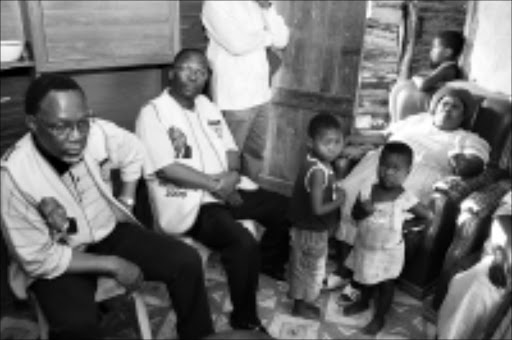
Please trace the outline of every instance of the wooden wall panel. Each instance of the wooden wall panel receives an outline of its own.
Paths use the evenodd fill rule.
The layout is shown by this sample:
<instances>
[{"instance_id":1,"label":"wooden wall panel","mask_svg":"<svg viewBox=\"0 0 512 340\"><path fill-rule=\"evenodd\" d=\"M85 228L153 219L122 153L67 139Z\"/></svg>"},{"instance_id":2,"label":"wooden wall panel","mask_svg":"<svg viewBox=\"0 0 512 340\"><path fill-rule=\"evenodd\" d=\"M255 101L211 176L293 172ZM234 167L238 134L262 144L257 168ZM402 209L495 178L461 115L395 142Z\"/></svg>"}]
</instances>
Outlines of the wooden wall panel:
<instances>
[{"instance_id":1,"label":"wooden wall panel","mask_svg":"<svg viewBox=\"0 0 512 340\"><path fill-rule=\"evenodd\" d=\"M305 155L308 123L313 116L321 112L328 112L338 116L346 133L351 129L359 80L359 70L366 17L366 1L276 1L275 5L278 13L282 14L290 30L290 40L283 54L283 62L280 69L273 78L273 107L270 124L271 128L267 137L269 144L262 177L262 184L267 188L289 194L300 164Z\"/></svg>"},{"instance_id":2,"label":"wooden wall panel","mask_svg":"<svg viewBox=\"0 0 512 340\"><path fill-rule=\"evenodd\" d=\"M0 1L0 17L1 27L0 34L1 40L24 40L24 34L19 3L19 1L9 0L11 1Z\"/></svg>"},{"instance_id":3,"label":"wooden wall panel","mask_svg":"<svg viewBox=\"0 0 512 340\"><path fill-rule=\"evenodd\" d=\"M157 69L122 69L102 72L72 74L73 78L83 87L87 95L89 105L95 112L99 116L113 121L123 127L133 131L135 119L141 107L150 99L157 96L162 91L161 80L161 70Z\"/></svg>"},{"instance_id":4,"label":"wooden wall panel","mask_svg":"<svg viewBox=\"0 0 512 340\"><path fill-rule=\"evenodd\" d=\"M24 134L28 130L25 124L24 103L24 96L32 75L26 70L10 70L2 72L2 79L0 83L0 95L1 99L0 108L0 124L1 128L0 133L0 155Z\"/></svg>"},{"instance_id":5,"label":"wooden wall panel","mask_svg":"<svg viewBox=\"0 0 512 340\"><path fill-rule=\"evenodd\" d=\"M288 46L285 51L281 70L274 78L274 86L309 92L317 92L350 98L354 97L357 89L358 73L364 30L366 5L354 5L354 2L336 1L282 1L276 3L277 10L283 14L292 32Z\"/></svg>"},{"instance_id":6,"label":"wooden wall panel","mask_svg":"<svg viewBox=\"0 0 512 340\"><path fill-rule=\"evenodd\" d=\"M204 32L200 18L202 5L203 1L199 0L186 0L180 2L180 19L181 45L182 47L201 48L206 48L207 44L207 38Z\"/></svg>"}]
</instances>

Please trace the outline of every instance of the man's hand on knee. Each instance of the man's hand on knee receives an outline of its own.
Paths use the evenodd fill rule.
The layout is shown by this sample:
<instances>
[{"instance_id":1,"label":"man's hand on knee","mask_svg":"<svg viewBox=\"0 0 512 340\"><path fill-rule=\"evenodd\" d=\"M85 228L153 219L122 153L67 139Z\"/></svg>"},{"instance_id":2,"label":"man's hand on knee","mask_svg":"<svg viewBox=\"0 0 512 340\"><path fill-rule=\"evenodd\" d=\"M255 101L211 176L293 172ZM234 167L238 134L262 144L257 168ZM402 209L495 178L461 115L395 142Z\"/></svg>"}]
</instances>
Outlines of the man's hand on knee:
<instances>
[{"instance_id":1,"label":"man's hand on knee","mask_svg":"<svg viewBox=\"0 0 512 340\"><path fill-rule=\"evenodd\" d=\"M140 287L143 281L143 274L140 268L135 264L129 261L117 256L113 256L111 263L111 273L114 279L120 284L129 292L136 290Z\"/></svg>"}]
</instances>

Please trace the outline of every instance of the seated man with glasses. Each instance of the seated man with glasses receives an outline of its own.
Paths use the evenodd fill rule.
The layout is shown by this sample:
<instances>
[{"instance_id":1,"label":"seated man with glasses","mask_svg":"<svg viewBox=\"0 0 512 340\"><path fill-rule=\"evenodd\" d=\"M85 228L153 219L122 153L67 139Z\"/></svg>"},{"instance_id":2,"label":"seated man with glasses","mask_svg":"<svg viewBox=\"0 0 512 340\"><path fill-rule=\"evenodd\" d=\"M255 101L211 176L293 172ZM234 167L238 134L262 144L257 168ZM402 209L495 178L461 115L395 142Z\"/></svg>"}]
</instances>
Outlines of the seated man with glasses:
<instances>
[{"instance_id":1,"label":"seated man with glasses","mask_svg":"<svg viewBox=\"0 0 512 340\"><path fill-rule=\"evenodd\" d=\"M164 237L142 227L131 213L137 183L141 174L144 155L143 147L135 136L112 123L92 117L82 88L71 78L59 75L45 74L34 80L27 91L25 100L26 118L29 130L2 158L0 171L2 231L14 261L10 284L19 292L23 292L29 285L49 323L51 338L74 339L96 339L101 337L95 300L98 276L110 276L129 291L138 288L143 279L165 282L177 318L177 331L180 338L198 338L211 334L213 330L200 257L193 248L178 240ZM113 197L109 174L111 168L120 168L122 187L118 198Z\"/></svg>"}]
</instances>

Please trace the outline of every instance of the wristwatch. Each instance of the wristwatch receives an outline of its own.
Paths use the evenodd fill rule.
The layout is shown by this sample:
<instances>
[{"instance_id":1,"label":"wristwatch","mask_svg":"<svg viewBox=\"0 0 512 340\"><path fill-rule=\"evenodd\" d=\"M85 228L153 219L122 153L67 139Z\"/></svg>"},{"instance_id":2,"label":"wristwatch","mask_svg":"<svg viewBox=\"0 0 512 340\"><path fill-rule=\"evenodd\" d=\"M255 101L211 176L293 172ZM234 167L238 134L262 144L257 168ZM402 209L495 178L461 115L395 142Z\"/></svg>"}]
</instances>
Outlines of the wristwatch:
<instances>
[{"instance_id":1,"label":"wristwatch","mask_svg":"<svg viewBox=\"0 0 512 340\"><path fill-rule=\"evenodd\" d=\"M135 200L133 198L129 197L119 197L118 199L124 204L130 207L133 207L135 203Z\"/></svg>"}]
</instances>

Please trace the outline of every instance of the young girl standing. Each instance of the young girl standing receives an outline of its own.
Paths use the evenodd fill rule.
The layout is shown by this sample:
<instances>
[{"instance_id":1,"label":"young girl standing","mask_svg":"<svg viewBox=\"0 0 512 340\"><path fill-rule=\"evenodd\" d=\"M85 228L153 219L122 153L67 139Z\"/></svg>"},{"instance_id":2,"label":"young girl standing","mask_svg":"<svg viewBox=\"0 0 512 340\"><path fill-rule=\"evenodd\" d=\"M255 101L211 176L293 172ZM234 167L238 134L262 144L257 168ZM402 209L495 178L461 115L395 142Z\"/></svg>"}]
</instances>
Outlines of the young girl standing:
<instances>
[{"instance_id":1,"label":"young girl standing","mask_svg":"<svg viewBox=\"0 0 512 340\"><path fill-rule=\"evenodd\" d=\"M292 222L291 237L292 248L290 266L290 296L294 301L292 314L311 319L317 319L320 315L320 308L314 303L319 295L326 268L329 232L334 230L338 226L340 218L340 208L343 204L345 195L335 184L335 179L332 163L339 155L343 147L343 136L340 124L332 114L319 114L312 119L308 128L308 143L309 153L296 179L289 214Z\"/></svg>"},{"instance_id":2,"label":"young girl standing","mask_svg":"<svg viewBox=\"0 0 512 340\"><path fill-rule=\"evenodd\" d=\"M426 223L431 219L432 213L410 193L404 189L403 184L409 173L413 162L413 150L407 145L400 142L390 142L383 147L380 156L376 183L369 182L360 189L359 197L353 209L353 218L358 222L358 229L353 251L347 260L347 265L354 270L354 280L361 285L361 296L359 300L345 307L343 313L347 316L356 314L368 309L370 300L375 292L375 313L370 323L363 328L363 333L375 335L383 328L385 321L385 316L389 310L393 299L394 289L394 280L398 277L402 270L404 262L405 252L402 227L408 212Z\"/></svg>"}]
</instances>

